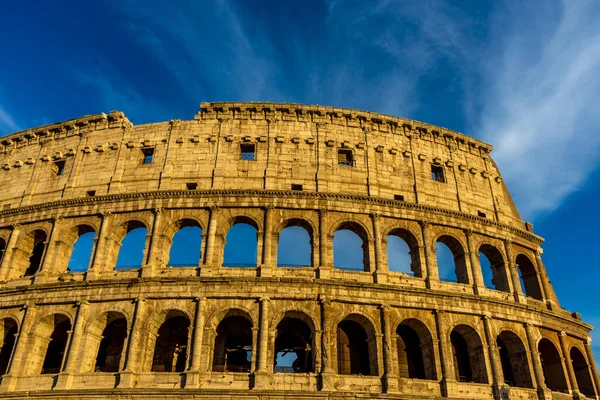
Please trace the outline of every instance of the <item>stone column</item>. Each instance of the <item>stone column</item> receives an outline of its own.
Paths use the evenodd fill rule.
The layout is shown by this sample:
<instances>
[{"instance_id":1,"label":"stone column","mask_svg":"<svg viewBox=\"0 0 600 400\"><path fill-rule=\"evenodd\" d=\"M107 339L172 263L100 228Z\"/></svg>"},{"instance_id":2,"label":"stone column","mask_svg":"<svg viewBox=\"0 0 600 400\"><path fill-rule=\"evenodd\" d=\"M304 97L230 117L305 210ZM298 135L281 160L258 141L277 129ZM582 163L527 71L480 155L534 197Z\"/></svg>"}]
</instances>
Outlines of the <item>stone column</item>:
<instances>
[{"instance_id":1,"label":"stone column","mask_svg":"<svg viewBox=\"0 0 600 400\"><path fill-rule=\"evenodd\" d=\"M326 228L326 216L328 211L326 209L318 210L319 214L319 263L320 261L318 277L321 278L329 278L331 269L333 267L330 262L328 253L327 249L328 243L328 236Z\"/></svg>"},{"instance_id":2,"label":"stone column","mask_svg":"<svg viewBox=\"0 0 600 400\"><path fill-rule=\"evenodd\" d=\"M11 278L10 274L12 265L12 260L14 251L19 235L19 224L14 224L11 231L10 235L0 267L0 280L6 281Z\"/></svg>"},{"instance_id":3,"label":"stone column","mask_svg":"<svg viewBox=\"0 0 600 400\"><path fill-rule=\"evenodd\" d=\"M220 209L216 206L211 206L210 211L206 248L206 253L204 257L204 263L201 269L200 273L202 276L210 274L214 268L217 268L214 254L215 248L216 233L219 216Z\"/></svg>"},{"instance_id":4,"label":"stone column","mask_svg":"<svg viewBox=\"0 0 600 400\"><path fill-rule=\"evenodd\" d=\"M262 262L259 268L259 276L264 277L273 275L274 270L276 267L273 262L272 252L273 244L272 224L273 214L273 207L269 206L265 207L265 211L263 239L263 243Z\"/></svg>"},{"instance_id":5,"label":"stone column","mask_svg":"<svg viewBox=\"0 0 600 400\"><path fill-rule=\"evenodd\" d=\"M124 370L120 373L119 388L129 388L133 387L134 379L134 374L139 372L139 357L142 350L142 324L145 313L146 303L145 299L139 298L135 300L136 304L134 317L132 322L130 331L128 337L127 348L125 356Z\"/></svg>"},{"instance_id":6,"label":"stone column","mask_svg":"<svg viewBox=\"0 0 600 400\"><path fill-rule=\"evenodd\" d=\"M321 375L320 390L334 390L333 381L333 376L335 373L332 363L334 356L331 351L330 341L335 333L332 333L330 326L330 313L331 301L324 296L320 296L319 299L321 315Z\"/></svg>"},{"instance_id":7,"label":"stone column","mask_svg":"<svg viewBox=\"0 0 600 400\"><path fill-rule=\"evenodd\" d=\"M38 271L34 274L34 283L43 283L47 281L48 275L50 275L55 267L57 246L59 246L57 242L60 240L57 232L62 220L61 216L53 219L52 228L49 236L46 240L44 250Z\"/></svg>"},{"instance_id":8,"label":"stone column","mask_svg":"<svg viewBox=\"0 0 600 400\"><path fill-rule=\"evenodd\" d=\"M499 349L496 343L495 337L492 331L491 322L492 318L485 314L482 318L484 325L485 334L488 350L492 375L492 387L497 398L500 398L500 388L505 385L502 372L502 367L500 359Z\"/></svg>"},{"instance_id":9,"label":"stone column","mask_svg":"<svg viewBox=\"0 0 600 400\"><path fill-rule=\"evenodd\" d=\"M578 395L579 393L579 389L575 373L569 351L567 341L567 336L566 332L562 331L558 333L562 356L566 368L569 384L570 382L571 393Z\"/></svg>"},{"instance_id":10,"label":"stone column","mask_svg":"<svg viewBox=\"0 0 600 400\"><path fill-rule=\"evenodd\" d=\"M546 390L545 380L542 366L539 352L535 344L536 343L535 339L534 328L532 324L528 323L524 324L526 331L526 335L529 349L531 355L534 372L534 376L536 385L538 392Z\"/></svg>"},{"instance_id":11,"label":"stone column","mask_svg":"<svg viewBox=\"0 0 600 400\"><path fill-rule=\"evenodd\" d=\"M600 377L591 348L591 338L588 337L588 339L582 343L584 343L585 350L590 371L594 385L595 385L596 395L600 398Z\"/></svg>"},{"instance_id":12,"label":"stone column","mask_svg":"<svg viewBox=\"0 0 600 400\"><path fill-rule=\"evenodd\" d=\"M72 386L73 376L77 371L77 366L81 364L79 357L81 342L84 333L83 330L88 312L89 308L89 303L85 301L78 304L78 310L76 315L68 349L64 363L64 370L59 376L56 388L65 390L70 388Z\"/></svg>"},{"instance_id":13,"label":"stone column","mask_svg":"<svg viewBox=\"0 0 600 400\"><path fill-rule=\"evenodd\" d=\"M448 395L448 381L454 381L455 379L453 371L453 367L451 357L451 351L447 348L450 338L446 334L445 325L443 319L444 311L438 310L433 311L435 317L436 331L437 337L439 341L439 347L440 363L442 370L442 376L440 380L440 388L442 396L447 397Z\"/></svg>"},{"instance_id":14,"label":"stone column","mask_svg":"<svg viewBox=\"0 0 600 400\"><path fill-rule=\"evenodd\" d=\"M385 392L398 392L398 376L395 372L391 349L391 344L393 340L389 318L389 306L385 305L380 305L381 315L381 319L383 334L383 342L382 342L384 362L384 368Z\"/></svg>"},{"instance_id":15,"label":"stone column","mask_svg":"<svg viewBox=\"0 0 600 400\"><path fill-rule=\"evenodd\" d=\"M100 228L94 248L95 248L92 262L89 269L86 274L86 280L93 280L98 278L100 273L106 269L105 262L106 264L106 255L110 223L111 213L101 213L102 218Z\"/></svg>"},{"instance_id":16,"label":"stone column","mask_svg":"<svg viewBox=\"0 0 600 400\"><path fill-rule=\"evenodd\" d=\"M200 385L200 381L201 355L203 342L204 322L205 318L204 311L204 304L207 298L195 298L196 303L194 320L193 335L191 343L192 350L191 353L191 362L188 370L186 374L186 379L185 388L198 388Z\"/></svg>"},{"instance_id":17,"label":"stone column","mask_svg":"<svg viewBox=\"0 0 600 400\"><path fill-rule=\"evenodd\" d=\"M439 274L437 269L433 261L434 257L431 250L432 243L430 243L430 222L424 220L419 222L422 230L422 234L424 246L424 251L426 266L427 275L426 280L426 284L427 288L432 288L432 282L439 281Z\"/></svg>"},{"instance_id":18,"label":"stone column","mask_svg":"<svg viewBox=\"0 0 600 400\"><path fill-rule=\"evenodd\" d=\"M375 271L374 273L375 283L386 283L387 281L388 268L387 263L383 263L383 258L382 241L380 229L381 214L371 214L373 224L374 240Z\"/></svg>"},{"instance_id":19,"label":"stone column","mask_svg":"<svg viewBox=\"0 0 600 400\"><path fill-rule=\"evenodd\" d=\"M24 305L22 309L23 313L18 333L16 336L13 353L8 365L6 373L2 378L0 386L0 392L12 392L15 388L23 366L23 360L28 350L28 339L35 321L36 307L32 304L30 305Z\"/></svg>"},{"instance_id":20,"label":"stone column","mask_svg":"<svg viewBox=\"0 0 600 400\"><path fill-rule=\"evenodd\" d=\"M524 295L522 291L521 283L517 267L515 263L514 255L512 249L512 241L507 238L504 242L505 251L507 259L507 263L511 279L513 284L513 294L516 302L521 303L526 301Z\"/></svg>"},{"instance_id":21,"label":"stone column","mask_svg":"<svg viewBox=\"0 0 600 400\"><path fill-rule=\"evenodd\" d=\"M154 216L153 220L152 229L150 236L146 258L145 262L142 266L142 277L151 277L155 275L158 264L160 260L157 256L160 250L159 249L160 224L163 211L160 207L154 210Z\"/></svg>"},{"instance_id":22,"label":"stone column","mask_svg":"<svg viewBox=\"0 0 600 400\"><path fill-rule=\"evenodd\" d=\"M557 297L551 284L544 265L541 258L543 251L541 247L536 249L535 258L537 267L539 274L539 276L545 297L546 301L551 309L560 307Z\"/></svg>"},{"instance_id":23,"label":"stone column","mask_svg":"<svg viewBox=\"0 0 600 400\"><path fill-rule=\"evenodd\" d=\"M268 358L269 332L269 304L270 300L268 297L260 298L260 321L259 325L258 362L258 367L255 373L255 383L254 388L261 389L266 388L268 384L267 375L270 375Z\"/></svg>"},{"instance_id":24,"label":"stone column","mask_svg":"<svg viewBox=\"0 0 600 400\"><path fill-rule=\"evenodd\" d=\"M485 288L485 285L477 251L476 252L473 246L473 231L469 229L464 230L467 246L467 250L469 254L469 258L471 269L473 292L479 295L481 288Z\"/></svg>"}]
</instances>

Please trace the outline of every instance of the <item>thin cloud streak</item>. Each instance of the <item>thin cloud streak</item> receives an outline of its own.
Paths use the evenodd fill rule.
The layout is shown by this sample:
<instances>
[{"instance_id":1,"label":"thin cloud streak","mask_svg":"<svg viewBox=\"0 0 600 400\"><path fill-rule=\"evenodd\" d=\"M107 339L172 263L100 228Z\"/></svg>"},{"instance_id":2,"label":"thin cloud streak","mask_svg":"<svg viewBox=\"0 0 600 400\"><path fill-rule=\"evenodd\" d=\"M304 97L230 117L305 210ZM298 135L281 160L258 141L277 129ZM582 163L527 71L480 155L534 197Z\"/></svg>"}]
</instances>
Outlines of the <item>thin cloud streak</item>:
<instances>
[{"instance_id":1,"label":"thin cloud streak","mask_svg":"<svg viewBox=\"0 0 600 400\"><path fill-rule=\"evenodd\" d=\"M600 136L596 131L600 117L593 109L599 103L600 83L596 73L600 68L600 26L594 22L600 17L600 10L594 1L564 1L556 21L545 21L544 27L533 24L531 32L523 31L526 16L519 16L519 11L515 11L511 25L503 30L500 57L491 57L486 77L488 89L484 91L481 101L484 106L477 131L481 132L482 138L496 145L492 155L498 163L524 218L532 219L558 208L568 195L581 188L596 166L600 145Z\"/></svg>"},{"instance_id":2,"label":"thin cloud streak","mask_svg":"<svg viewBox=\"0 0 600 400\"><path fill-rule=\"evenodd\" d=\"M6 110L1 104L0 107L0 135L11 133L21 130L20 126L15 122L13 117Z\"/></svg>"}]
</instances>

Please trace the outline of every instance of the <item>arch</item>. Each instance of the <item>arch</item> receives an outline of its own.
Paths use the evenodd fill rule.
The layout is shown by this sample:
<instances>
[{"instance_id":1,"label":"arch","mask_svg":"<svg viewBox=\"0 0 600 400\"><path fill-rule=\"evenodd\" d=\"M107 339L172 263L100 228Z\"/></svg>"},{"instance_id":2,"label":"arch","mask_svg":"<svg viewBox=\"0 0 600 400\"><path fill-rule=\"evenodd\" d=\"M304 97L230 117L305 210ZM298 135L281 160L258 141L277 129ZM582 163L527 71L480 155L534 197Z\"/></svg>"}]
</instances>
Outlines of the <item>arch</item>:
<instances>
[{"instance_id":1,"label":"arch","mask_svg":"<svg viewBox=\"0 0 600 400\"><path fill-rule=\"evenodd\" d=\"M202 255L202 238L203 230L200 224L196 219L184 218L175 222L172 228L174 231L171 240L169 252L169 259L167 263L168 266L183 267L197 267L200 263Z\"/></svg>"},{"instance_id":2,"label":"arch","mask_svg":"<svg viewBox=\"0 0 600 400\"><path fill-rule=\"evenodd\" d=\"M212 371L219 372L250 372L251 360L253 349L252 321L243 310L232 309L227 312L219 323L216 329L217 334L214 341L214 350L212 367Z\"/></svg>"},{"instance_id":3,"label":"arch","mask_svg":"<svg viewBox=\"0 0 600 400\"><path fill-rule=\"evenodd\" d=\"M398 325L396 332L397 347L399 368L399 376L403 378L420 379L437 380L435 360L434 346L431 334L428 328L422 322L415 319L407 319Z\"/></svg>"},{"instance_id":4,"label":"arch","mask_svg":"<svg viewBox=\"0 0 600 400\"><path fill-rule=\"evenodd\" d=\"M446 234L444 234L437 238L436 242L436 258L440 279L445 280L452 280L452 275L452 270L456 279L455 282L459 283L468 284L469 282L469 278L464 248L460 241L454 237ZM444 245L451 255L450 257L446 256L444 258L444 250Z\"/></svg>"},{"instance_id":5,"label":"arch","mask_svg":"<svg viewBox=\"0 0 600 400\"><path fill-rule=\"evenodd\" d=\"M94 348L97 348L93 370L97 372L119 372L122 368L123 352L127 335L127 319L121 312L110 311L105 313L94 321L95 326L91 326L87 333L96 332L102 332L98 338L102 338Z\"/></svg>"},{"instance_id":6,"label":"arch","mask_svg":"<svg viewBox=\"0 0 600 400\"><path fill-rule=\"evenodd\" d=\"M0 264L2 263L6 249L7 245L7 241L4 238L0 237Z\"/></svg>"},{"instance_id":7,"label":"arch","mask_svg":"<svg viewBox=\"0 0 600 400\"><path fill-rule=\"evenodd\" d=\"M541 362L546 385L550 390L564 392L568 391L568 387L562 365L562 358L557 348L552 341L546 338L542 338L538 344L538 351L540 355Z\"/></svg>"},{"instance_id":8,"label":"arch","mask_svg":"<svg viewBox=\"0 0 600 400\"><path fill-rule=\"evenodd\" d=\"M63 235L66 236L63 240L65 245L72 245L64 249L64 256L57 259L68 259L69 261L67 268L70 271L80 272L85 271L89 268L92 258L96 237L97 237L95 229L89 225L83 224L74 227L71 231L71 235Z\"/></svg>"},{"instance_id":9,"label":"arch","mask_svg":"<svg viewBox=\"0 0 600 400\"><path fill-rule=\"evenodd\" d=\"M17 321L12 318L3 318L0 324L0 338L2 341L0 344L0 376L5 374L7 370L14 348L15 341L18 330L18 325Z\"/></svg>"},{"instance_id":10,"label":"arch","mask_svg":"<svg viewBox=\"0 0 600 400\"><path fill-rule=\"evenodd\" d=\"M399 228L394 228L386 235L387 243L388 270L392 271L401 272L414 275L416 277L422 277L422 270L419 251L419 244L415 235L407 229Z\"/></svg>"},{"instance_id":11,"label":"arch","mask_svg":"<svg viewBox=\"0 0 600 400\"><path fill-rule=\"evenodd\" d=\"M338 374L349 375L363 375L378 376L377 348L375 330L371 321L362 315L358 314L351 314L338 323L337 328L337 348Z\"/></svg>"},{"instance_id":12,"label":"arch","mask_svg":"<svg viewBox=\"0 0 600 400\"><path fill-rule=\"evenodd\" d=\"M116 259L115 269L120 270L139 269L143 264L146 251L146 246L148 230L147 226L142 222L138 220L131 220L121 224L115 233L116 237L121 239L118 242L120 245Z\"/></svg>"},{"instance_id":13,"label":"arch","mask_svg":"<svg viewBox=\"0 0 600 400\"><path fill-rule=\"evenodd\" d=\"M188 340L190 320L186 314L171 309L167 314L165 319L157 331L157 338L155 343L151 369L152 372L183 372L186 368L188 349Z\"/></svg>"},{"instance_id":14,"label":"arch","mask_svg":"<svg viewBox=\"0 0 600 400\"><path fill-rule=\"evenodd\" d=\"M505 383L510 386L526 388L533 388L533 382L527 356L527 350L521 338L513 332L509 331L502 331L498 336L496 340Z\"/></svg>"},{"instance_id":15,"label":"arch","mask_svg":"<svg viewBox=\"0 0 600 400\"><path fill-rule=\"evenodd\" d=\"M573 367L573 369L579 390L583 394L587 397L594 398L595 394L594 386L590 374L590 368L586 359L581 351L575 346L573 346L570 351L570 357Z\"/></svg>"},{"instance_id":16,"label":"arch","mask_svg":"<svg viewBox=\"0 0 600 400\"><path fill-rule=\"evenodd\" d=\"M484 355L483 345L480 337L476 330L470 326L464 324L455 326L450 335L450 339L453 350L453 357L456 380L460 382L488 383L488 379Z\"/></svg>"},{"instance_id":17,"label":"arch","mask_svg":"<svg viewBox=\"0 0 600 400\"><path fill-rule=\"evenodd\" d=\"M314 328L307 321L312 322L309 317L298 312L287 313L278 324L276 330L274 358L274 372L301 373L307 373L314 372L314 357L313 353L314 343Z\"/></svg>"},{"instance_id":18,"label":"arch","mask_svg":"<svg viewBox=\"0 0 600 400\"><path fill-rule=\"evenodd\" d=\"M369 240L367 230L359 223L355 221L347 221L339 224L335 230L333 236L333 246L334 268L344 269L370 271L369 254Z\"/></svg>"},{"instance_id":19,"label":"arch","mask_svg":"<svg viewBox=\"0 0 600 400\"><path fill-rule=\"evenodd\" d=\"M525 295L538 300L543 300L543 298L536 268L528 256L519 253L516 258L516 264L520 273L522 290Z\"/></svg>"},{"instance_id":20,"label":"arch","mask_svg":"<svg viewBox=\"0 0 600 400\"><path fill-rule=\"evenodd\" d=\"M259 225L253 218L246 216L238 216L231 219L230 227L227 231L225 240L223 262L223 267L238 267L255 268L257 265L258 243L258 237Z\"/></svg>"},{"instance_id":21,"label":"arch","mask_svg":"<svg viewBox=\"0 0 600 400\"><path fill-rule=\"evenodd\" d=\"M510 292L509 279L504 258L502 254L495 246L488 244L482 244L479 249L479 260L481 269L484 277L491 275L491 279L484 279L487 287L501 291Z\"/></svg>"},{"instance_id":22,"label":"arch","mask_svg":"<svg viewBox=\"0 0 600 400\"><path fill-rule=\"evenodd\" d=\"M277 258L277 266L295 267L302 266L313 266L314 233L312 225L306 220L297 218L293 218L286 221L283 226L278 235Z\"/></svg>"},{"instance_id":23,"label":"arch","mask_svg":"<svg viewBox=\"0 0 600 400\"><path fill-rule=\"evenodd\" d=\"M69 333L72 327L70 318L66 315L57 313L49 315L41 319L34 327L30 336L29 349L26 374L54 374L60 372L66 350Z\"/></svg>"}]
</instances>

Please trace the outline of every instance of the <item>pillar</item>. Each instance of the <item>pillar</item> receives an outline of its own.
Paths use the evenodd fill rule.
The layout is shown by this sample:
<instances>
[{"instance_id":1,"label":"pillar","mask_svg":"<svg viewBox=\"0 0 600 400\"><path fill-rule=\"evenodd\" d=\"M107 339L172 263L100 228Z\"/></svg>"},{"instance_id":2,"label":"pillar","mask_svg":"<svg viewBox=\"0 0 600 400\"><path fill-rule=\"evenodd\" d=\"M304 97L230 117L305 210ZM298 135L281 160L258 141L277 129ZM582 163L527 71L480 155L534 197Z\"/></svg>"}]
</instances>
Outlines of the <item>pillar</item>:
<instances>
[{"instance_id":1,"label":"pillar","mask_svg":"<svg viewBox=\"0 0 600 400\"><path fill-rule=\"evenodd\" d=\"M263 245L262 260L261 264L259 268L259 273L261 277L273 275L274 270L276 267L273 262L273 250L272 252L273 244L272 224L273 214L273 207L269 206L265 208L263 240Z\"/></svg>"},{"instance_id":2,"label":"pillar","mask_svg":"<svg viewBox=\"0 0 600 400\"><path fill-rule=\"evenodd\" d=\"M142 336L142 326L143 318L145 313L146 303L145 299L139 298L135 300L135 312L128 337L127 348L125 356L125 361L123 371L120 373L119 388L131 388L133 385L133 374L139 372L139 357L141 352Z\"/></svg>"},{"instance_id":3,"label":"pillar","mask_svg":"<svg viewBox=\"0 0 600 400\"><path fill-rule=\"evenodd\" d=\"M572 393L577 394L579 393L579 389L575 373L569 351L567 341L567 337L566 332L562 331L558 333L562 356L566 369L567 373L568 381Z\"/></svg>"},{"instance_id":4,"label":"pillar","mask_svg":"<svg viewBox=\"0 0 600 400\"><path fill-rule=\"evenodd\" d=\"M534 329L533 325L528 323L524 325L526 330L526 334L528 345L530 352L534 371L534 375L536 386L539 391L543 391L547 389L545 384L545 380L539 352L537 348L536 343Z\"/></svg>"},{"instance_id":5,"label":"pillar","mask_svg":"<svg viewBox=\"0 0 600 400\"><path fill-rule=\"evenodd\" d=\"M209 275L213 268L215 268L215 262L216 262L214 254L215 248L216 232L220 209L216 206L212 206L210 209L206 247L206 251L204 257L204 263L199 274L204 275Z\"/></svg>"},{"instance_id":6,"label":"pillar","mask_svg":"<svg viewBox=\"0 0 600 400\"><path fill-rule=\"evenodd\" d=\"M430 222L424 220L419 222L422 230L422 234L424 246L424 251L426 267L427 275L426 280L426 284L427 288L432 288L432 281L439 281L439 274L437 269L433 261L434 256L431 251L432 247L432 243L430 243Z\"/></svg>"},{"instance_id":7,"label":"pillar","mask_svg":"<svg viewBox=\"0 0 600 400\"><path fill-rule=\"evenodd\" d=\"M60 238L58 233L62 218L58 217L53 220L52 227L49 237L48 237L40 265L40 268L34 276L34 283L43 283L47 281L47 277L52 273L56 266L58 254L57 254L59 246Z\"/></svg>"},{"instance_id":8,"label":"pillar","mask_svg":"<svg viewBox=\"0 0 600 400\"><path fill-rule=\"evenodd\" d=\"M163 211L160 207L154 210L154 216L146 257L142 266L142 277L151 277L155 275L160 260L157 256L159 253L159 247L160 225Z\"/></svg>"},{"instance_id":9,"label":"pillar","mask_svg":"<svg viewBox=\"0 0 600 400\"><path fill-rule=\"evenodd\" d=\"M254 388L259 389L265 389L268 385L268 375L270 375L269 365L271 365L268 359L269 333L269 305L270 299L266 297L260 299L260 317L258 337L259 342L258 345L258 368L254 375Z\"/></svg>"},{"instance_id":10,"label":"pillar","mask_svg":"<svg viewBox=\"0 0 600 400\"><path fill-rule=\"evenodd\" d=\"M85 301L78 304L78 308L73 327L72 333L70 336L70 340L66 354L66 359L64 362L64 370L60 374L56 385L57 389L61 389L65 390L71 387L73 379L73 374L77 372L77 366L81 364L79 357L81 343L84 333L83 331L89 307L89 303Z\"/></svg>"},{"instance_id":11,"label":"pillar","mask_svg":"<svg viewBox=\"0 0 600 400\"><path fill-rule=\"evenodd\" d=\"M10 279L11 266L11 262L13 257L14 249L16 245L19 234L19 224L13 224L11 232L6 247L5 251L0 268L0 280L6 281L6 280Z\"/></svg>"},{"instance_id":12,"label":"pillar","mask_svg":"<svg viewBox=\"0 0 600 400\"><path fill-rule=\"evenodd\" d=\"M544 253L541 247L537 249L535 255L536 265L538 270L542 288L545 295L545 298L547 303L551 309L554 307L559 307L558 299L551 284L545 267L540 256Z\"/></svg>"},{"instance_id":13,"label":"pillar","mask_svg":"<svg viewBox=\"0 0 600 400\"><path fill-rule=\"evenodd\" d=\"M328 243L328 236L326 226L326 217L328 210L324 209L318 210L319 216L319 260L320 261L318 278L329 278L331 270L333 266L329 257L327 249Z\"/></svg>"},{"instance_id":14,"label":"pillar","mask_svg":"<svg viewBox=\"0 0 600 400\"><path fill-rule=\"evenodd\" d=\"M384 392L398 392L398 376L395 372L391 349L391 345L393 338L391 332L391 328L389 320L389 306L380 305L383 336L383 343L382 341L384 364L384 381L385 383Z\"/></svg>"},{"instance_id":15,"label":"pillar","mask_svg":"<svg viewBox=\"0 0 600 400\"><path fill-rule=\"evenodd\" d=\"M500 398L500 387L504 386L504 381L502 371L502 367L500 359L500 355L496 343L495 337L492 330L491 323L492 318L486 315L482 317L484 327L486 340L488 347L488 351L492 375L492 386L494 393L497 398Z\"/></svg>"},{"instance_id":16,"label":"pillar","mask_svg":"<svg viewBox=\"0 0 600 400\"><path fill-rule=\"evenodd\" d=\"M193 330L193 336L191 342L191 362L188 370L186 374L186 379L185 388L198 388L200 384L201 352L202 352L205 315L204 314L204 305L207 298L195 298L196 303Z\"/></svg>"},{"instance_id":17,"label":"pillar","mask_svg":"<svg viewBox=\"0 0 600 400\"><path fill-rule=\"evenodd\" d=\"M588 338L584 343L585 350L593 382L595 386L596 394L600 398L600 377L591 347L591 338Z\"/></svg>"},{"instance_id":18,"label":"pillar","mask_svg":"<svg viewBox=\"0 0 600 400\"><path fill-rule=\"evenodd\" d=\"M375 272L374 273L375 283L386 283L387 281L388 268L387 264L383 262L382 240L381 235L380 228L381 214L371 214L372 221L373 225L374 239Z\"/></svg>"},{"instance_id":19,"label":"pillar","mask_svg":"<svg viewBox=\"0 0 600 400\"><path fill-rule=\"evenodd\" d=\"M93 280L98 278L101 272L105 271L106 255L107 247L109 238L108 237L109 233L110 221L112 214L110 213L102 213L101 216L102 217L99 231L94 248L93 259L89 269L86 274L86 280Z\"/></svg>"},{"instance_id":20,"label":"pillar","mask_svg":"<svg viewBox=\"0 0 600 400\"><path fill-rule=\"evenodd\" d=\"M471 268L472 282L473 290L475 294L479 294L481 289L481 288L485 288L481 267L478 256L478 252L474 249L473 244L473 231L469 229L464 230L466 239L467 246L467 250L469 254L469 260Z\"/></svg>"},{"instance_id":21,"label":"pillar","mask_svg":"<svg viewBox=\"0 0 600 400\"><path fill-rule=\"evenodd\" d=\"M24 305L22 309L23 313L23 317L21 319L18 333L16 336L13 353L8 365L6 373L2 378L0 386L0 392L11 392L15 389L18 377L22 369L23 361L27 351L29 351L28 344L28 338L34 324L36 310L35 305Z\"/></svg>"},{"instance_id":22,"label":"pillar","mask_svg":"<svg viewBox=\"0 0 600 400\"><path fill-rule=\"evenodd\" d=\"M320 390L334 390L334 385L333 376L335 372L332 364L334 355L332 354L330 342L335 334L330 328L331 321L330 320L330 311L331 303L329 299L324 296L320 296L319 299L321 315L321 363Z\"/></svg>"},{"instance_id":23,"label":"pillar","mask_svg":"<svg viewBox=\"0 0 600 400\"><path fill-rule=\"evenodd\" d=\"M444 311L438 310L433 311L435 317L436 331L437 337L439 341L439 349L440 363L442 370L442 376L440 380L440 385L441 395L447 397L448 395L448 387L447 382L455 380L453 371L453 367L451 359L451 351L447 347L450 339L448 335L446 335L445 325L443 319Z\"/></svg>"},{"instance_id":24,"label":"pillar","mask_svg":"<svg viewBox=\"0 0 600 400\"><path fill-rule=\"evenodd\" d=\"M512 241L507 238L504 242L505 251L507 259L508 268L513 285L513 294L516 302L520 303L525 302L525 297L523 293L520 279L517 267L515 263L514 255L512 249Z\"/></svg>"}]
</instances>

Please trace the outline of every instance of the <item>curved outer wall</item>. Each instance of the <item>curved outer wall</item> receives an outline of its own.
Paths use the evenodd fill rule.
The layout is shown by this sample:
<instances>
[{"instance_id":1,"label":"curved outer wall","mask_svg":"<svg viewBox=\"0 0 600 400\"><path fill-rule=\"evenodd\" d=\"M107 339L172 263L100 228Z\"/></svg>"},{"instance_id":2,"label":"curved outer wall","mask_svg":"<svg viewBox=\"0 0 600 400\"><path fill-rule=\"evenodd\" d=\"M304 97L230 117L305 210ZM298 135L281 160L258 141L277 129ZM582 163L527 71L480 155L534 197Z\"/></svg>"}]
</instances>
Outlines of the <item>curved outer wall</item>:
<instances>
[{"instance_id":1,"label":"curved outer wall","mask_svg":"<svg viewBox=\"0 0 600 400\"><path fill-rule=\"evenodd\" d=\"M203 103L195 119L133 126L121 112L89 116L4 136L0 142L0 280L0 316L5 323L2 354L7 364L0 388L6 398L103 398L120 395L130 398L262 398L354 398L358 394L367 398L509 398L513 399L597 397L600 384L590 348L589 326L559 306L541 259L541 241L520 218L494 162L490 158L491 146L456 132L418 122L361 111L292 104L256 103ZM312 372L292 374L273 370L278 323L288 315L301 315L311 330ZM231 315L244 316L252 326L251 368L243 372L224 372L213 367L219 322ZM183 373L151 370L160 324L174 316L189 320ZM223 267L223 249L228 229L236 222L248 222L257 229L258 254L255 268ZM300 268L277 267L277 243L280 230L299 221L311 235L311 266ZM361 375L344 374L339 326L344 320L359 324L367 332L369 372ZM116 312L126 320L127 331L118 372L93 372L104 327ZM202 227L202 255L197 267L168 268L169 247L183 220ZM352 271L333 268L333 234L343 228L353 229L363 240L365 271ZM115 265L121 242L133 222L149 229L141 268L116 271ZM406 371L400 326L411 326L427 349L426 376L414 379ZM414 276L388 270L386 243L388 233L409 236ZM89 268L84 274L66 271L75 240L84 231L97 232ZM61 363L55 371L40 374L53 329L67 319L70 326ZM438 239L453 248L460 283L440 281L435 256ZM519 386L509 379L498 339L509 337L519 344ZM465 381L456 356L455 331L460 333L480 364L471 364L474 383ZM493 249L495 289L485 287L477 253ZM38 234L45 245L37 273L26 273ZM549 341L559 355L551 368L538 351ZM522 291L519 275L525 264L528 259L527 281L533 290ZM242 160L242 147L253 144L254 160ZM16 324L14 346L6 353L9 328ZM559 387L547 381L561 371L565 382ZM583 365L572 360L573 348L583 359ZM143 157L151 152L153 161L145 165Z\"/></svg>"}]
</instances>

